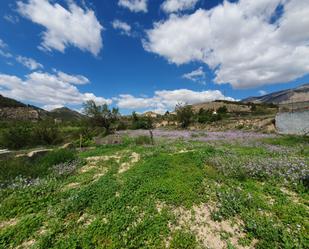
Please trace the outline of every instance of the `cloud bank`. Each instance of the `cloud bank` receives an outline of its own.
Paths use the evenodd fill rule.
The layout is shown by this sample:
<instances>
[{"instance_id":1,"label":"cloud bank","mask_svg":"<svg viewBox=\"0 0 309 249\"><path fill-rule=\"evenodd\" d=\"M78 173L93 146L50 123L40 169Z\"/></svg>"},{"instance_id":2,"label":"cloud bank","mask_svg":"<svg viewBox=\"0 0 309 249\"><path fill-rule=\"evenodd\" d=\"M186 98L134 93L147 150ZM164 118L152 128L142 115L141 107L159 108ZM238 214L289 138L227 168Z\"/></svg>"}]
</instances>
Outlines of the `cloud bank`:
<instances>
[{"instance_id":1,"label":"cloud bank","mask_svg":"<svg viewBox=\"0 0 309 249\"><path fill-rule=\"evenodd\" d=\"M289 82L305 75L309 72L309 24L309 6L307 0L265 0L261 1L249 0L241 0L235 4L227 1L209 10L200 9L189 15L177 15L173 14L166 20L154 23L154 27L147 31L147 35L143 43L145 50L155 53L178 65L196 61L207 64L216 74L214 81L218 84L230 83L235 88L249 88L278 83Z\"/></svg>"},{"instance_id":2,"label":"cloud bank","mask_svg":"<svg viewBox=\"0 0 309 249\"><path fill-rule=\"evenodd\" d=\"M192 104L217 100L217 99L234 100L234 98L226 97L218 90L198 91L194 91L186 89L178 89L176 90L165 90L155 91L154 96L152 97L134 97L133 95L125 94L120 95L113 99L116 103L119 108L131 110L146 109L153 110L159 113L163 113L167 110L173 110L178 103L188 104Z\"/></svg>"},{"instance_id":3,"label":"cloud bank","mask_svg":"<svg viewBox=\"0 0 309 249\"><path fill-rule=\"evenodd\" d=\"M47 108L51 106L79 105L88 100L93 100L100 104L106 103L111 105L112 100L96 96L92 93L81 93L74 84L79 84L88 82L87 78L79 75L77 76L66 74L62 72L58 72L58 74L52 74L41 72L34 72L25 76L25 80L16 76L4 74L0 74L0 94L23 101L35 103Z\"/></svg>"}]
</instances>

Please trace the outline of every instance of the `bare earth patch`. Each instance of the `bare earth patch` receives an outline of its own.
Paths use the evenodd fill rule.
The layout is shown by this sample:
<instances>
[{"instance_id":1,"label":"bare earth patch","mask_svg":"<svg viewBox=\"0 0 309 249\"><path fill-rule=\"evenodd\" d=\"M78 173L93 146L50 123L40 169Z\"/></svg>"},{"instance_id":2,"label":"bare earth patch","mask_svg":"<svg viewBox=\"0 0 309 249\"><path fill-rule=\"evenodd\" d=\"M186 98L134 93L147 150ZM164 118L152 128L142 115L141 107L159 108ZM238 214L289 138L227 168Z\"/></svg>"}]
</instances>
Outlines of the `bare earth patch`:
<instances>
[{"instance_id":1,"label":"bare earth patch","mask_svg":"<svg viewBox=\"0 0 309 249\"><path fill-rule=\"evenodd\" d=\"M86 213L85 213L78 219L77 223L80 224L81 224L86 227L90 225L94 220L94 217L93 216Z\"/></svg>"},{"instance_id":2,"label":"bare earth patch","mask_svg":"<svg viewBox=\"0 0 309 249\"><path fill-rule=\"evenodd\" d=\"M93 165L94 163L94 166L97 162L102 161L107 161L112 159L116 160L117 163L119 163L121 158L121 156L117 154L116 155L106 156L95 156L86 158L86 159L88 163L88 164Z\"/></svg>"},{"instance_id":3,"label":"bare earth patch","mask_svg":"<svg viewBox=\"0 0 309 249\"><path fill-rule=\"evenodd\" d=\"M211 220L211 212L212 208L206 204L202 204L198 206L193 206L192 210L188 210L181 207L176 208L173 211L177 218L177 225L171 225L170 228L172 232L181 229L187 229L194 233L198 240L204 247L209 248L213 248L220 249L227 248L227 241L237 248L253 248L251 247L245 247L238 244L238 240L246 235L241 228L242 224L241 220L236 220L233 222L227 220L219 222ZM226 240L222 239L222 234L227 235L228 239Z\"/></svg>"},{"instance_id":4,"label":"bare earth patch","mask_svg":"<svg viewBox=\"0 0 309 249\"><path fill-rule=\"evenodd\" d=\"M130 155L130 160L129 162L125 162L121 164L119 169L118 173L122 173L128 170L136 163L140 160L140 155L137 153L133 152L131 156Z\"/></svg>"},{"instance_id":5,"label":"bare earth patch","mask_svg":"<svg viewBox=\"0 0 309 249\"><path fill-rule=\"evenodd\" d=\"M28 249L32 247L35 243L36 242L33 238L32 240L29 240L24 242L20 245L17 247L15 248L18 249Z\"/></svg>"},{"instance_id":6,"label":"bare earth patch","mask_svg":"<svg viewBox=\"0 0 309 249\"><path fill-rule=\"evenodd\" d=\"M170 155L181 154L192 152L196 151L194 150L188 150L184 149L173 153L168 154Z\"/></svg>"},{"instance_id":7,"label":"bare earth patch","mask_svg":"<svg viewBox=\"0 0 309 249\"><path fill-rule=\"evenodd\" d=\"M71 189L75 189L79 187L80 185L81 184L77 182L74 182L70 183L65 186L64 185L63 191L66 191Z\"/></svg>"},{"instance_id":8,"label":"bare earth patch","mask_svg":"<svg viewBox=\"0 0 309 249\"><path fill-rule=\"evenodd\" d=\"M101 177L105 175L108 171L108 169L106 168L102 168L104 169L100 169L100 171L96 173L93 177L94 182L95 181L99 179Z\"/></svg>"},{"instance_id":9,"label":"bare earth patch","mask_svg":"<svg viewBox=\"0 0 309 249\"><path fill-rule=\"evenodd\" d=\"M297 193L294 192L287 189L283 187L279 189L285 194L288 195L288 196L293 202L299 204L297 203L301 203L301 201L297 194Z\"/></svg>"},{"instance_id":10,"label":"bare earth patch","mask_svg":"<svg viewBox=\"0 0 309 249\"><path fill-rule=\"evenodd\" d=\"M95 156L86 158L87 164L80 169L80 173L86 173L92 170L93 169L97 168L99 162L103 162L111 160L116 160L117 163L120 163L121 156L117 154L116 155L106 156Z\"/></svg>"},{"instance_id":11,"label":"bare earth patch","mask_svg":"<svg viewBox=\"0 0 309 249\"><path fill-rule=\"evenodd\" d=\"M4 221L0 222L0 229L3 229L10 226L15 226L18 222L18 220L14 218L7 221Z\"/></svg>"}]
</instances>

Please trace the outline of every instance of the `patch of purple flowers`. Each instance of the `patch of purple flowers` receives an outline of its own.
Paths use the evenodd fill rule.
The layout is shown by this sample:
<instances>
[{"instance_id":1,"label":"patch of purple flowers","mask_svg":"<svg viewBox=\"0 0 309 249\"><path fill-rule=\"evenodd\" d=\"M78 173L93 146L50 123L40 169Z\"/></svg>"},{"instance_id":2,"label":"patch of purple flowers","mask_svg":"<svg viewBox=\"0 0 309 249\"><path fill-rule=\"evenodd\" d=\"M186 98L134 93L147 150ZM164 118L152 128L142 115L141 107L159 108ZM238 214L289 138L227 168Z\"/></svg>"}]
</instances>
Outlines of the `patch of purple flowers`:
<instances>
[{"instance_id":1,"label":"patch of purple flowers","mask_svg":"<svg viewBox=\"0 0 309 249\"><path fill-rule=\"evenodd\" d=\"M263 178L274 177L287 180L294 182L306 178L309 174L309 167L308 163L305 159L296 157L283 156L277 157L266 157L268 158L253 156L255 157L244 157L240 158L235 155L230 155L226 154L228 155L212 158L209 163L219 169L223 174L228 175L232 175L236 176L242 173L248 176L259 178Z\"/></svg>"},{"instance_id":2,"label":"patch of purple flowers","mask_svg":"<svg viewBox=\"0 0 309 249\"><path fill-rule=\"evenodd\" d=\"M180 139L200 141L206 141L227 140L231 140L240 139L244 140L253 139L265 138L274 137L274 135L268 134L259 133L251 132L237 131L215 132L196 131L182 130L170 130L155 129L153 132L154 137L174 139ZM127 135L131 137L149 135L149 130L128 130L126 131L119 131L118 134L123 135Z\"/></svg>"},{"instance_id":3,"label":"patch of purple flowers","mask_svg":"<svg viewBox=\"0 0 309 249\"><path fill-rule=\"evenodd\" d=\"M80 166L80 160L73 160L73 161L61 163L53 166L53 170L56 175L68 175L74 172L78 166L79 164Z\"/></svg>"}]
</instances>

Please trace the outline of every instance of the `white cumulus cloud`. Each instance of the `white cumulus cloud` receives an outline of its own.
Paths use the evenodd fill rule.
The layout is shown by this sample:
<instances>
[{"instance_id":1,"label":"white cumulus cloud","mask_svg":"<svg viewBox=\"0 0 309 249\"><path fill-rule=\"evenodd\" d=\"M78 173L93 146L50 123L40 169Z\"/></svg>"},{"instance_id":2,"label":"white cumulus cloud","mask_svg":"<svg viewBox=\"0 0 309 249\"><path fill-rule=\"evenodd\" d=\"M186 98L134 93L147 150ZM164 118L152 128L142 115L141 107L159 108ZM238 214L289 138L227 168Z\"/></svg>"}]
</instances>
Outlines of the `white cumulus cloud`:
<instances>
[{"instance_id":1,"label":"white cumulus cloud","mask_svg":"<svg viewBox=\"0 0 309 249\"><path fill-rule=\"evenodd\" d=\"M165 0L161 6L161 8L165 11L163 12L169 13L181 11L189 9L193 9L195 5L196 5L199 0Z\"/></svg>"},{"instance_id":2,"label":"white cumulus cloud","mask_svg":"<svg viewBox=\"0 0 309 249\"><path fill-rule=\"evenodd\" d=\"M197 61L207 64L215 73L214 81L218 84L230 83L235 88L247 88L292 81L309 73L309 25L309 6L307 0L264 0L260 1L250 0L241 0L236 3L231 3L227 1L209 10L200 9L189 15L178 15L172 14L168 19L154 23L154 27L147 31L147 35L142 44L146 50L160 55L166 58L170 63L181 64ZM283 10L281 17L276 11L281 6Z\"/></svg>"},{"instance_id":3,"label":"white cumulus cloud","mask_svg":"<svg viewBox=\"0 0 309 249\"><path fill-rule=\"evenodd\" d=\"M66 104L79 105L88 100L93 100L100 104L106 103L108 104L112 103L112 100L96 96L92 93L81 93L75 85L74 86L73 78L66 79L60 75L51 74L42 72L34 72L29 74L23 79L13 75L0 74L0 85L1 87L0 94L9 97L23 101L31 102L43 106L68 105Z\"/></svg>"},{"instance_id":4,"label":"white cumulus cloud","mask_svg":"<svg viewBox=\"0 0 309 249\"><path fill-rule=\"evenodd\" d=\"M16 60L20 63L26 67L31 70L42 69L43 67L43 65L39 63L35 60L31 58L21 56L17 56Z\"/></svg>"},{"instance_id":5,"label":"white cumulus cloud","mask_svg":"<svg viewBox=\"0 0 309 249\"><path fill-rule=\"evenodd\" d=\"M93 10L89 9L84 9L75 4L73 1L68 1L68 9L65 8L57 3L53 3L48 0L30 0L25 3L22 1L17 1L18 8L18 12L23 16L40 25L44 26L46 30L42 33L42 43L40 47L49 51L53 49L64 52L67 46L74 46L84 51L89 51L94 55L98 55L103 45L101 34L103 27L97 19Z\"/></svg>"},{"instance_id":6,"label":"white cumulus cloud","mask_svg":"<svg viewBox=\"0 0 309 249\"><path fill-rule=\"evenodd\" d=\"M132 30L131 26L127 23L119 20L117 19L115 19L112 23L113 28L117 30L120 30L122 35L123 34L130 36L131 34L131 30Z\"/></svg>"},{"instance_id":7,"label":"white cumulus cloud","mask_svg":"<svg viewBox=\"0 0 309 249\"><path fill-rule=\"evenodd\" d=\"M114 99L118 107L131 110L145 109L154 110L158 112L163 113L167 110L173 110L177 103L195 104L196 103L213 101L218 99L235 100L229 97L225 97L219 90L195 91L190 90L186 89L178 89L176 90L165 90L155 91L154 96L150 97L136 97L132 95L126 94L120 95Z\"/></svg>"},{"instance_id":8,"label":"white cumulus cloud","mask_svg":"<svg viewBox=\"0 0 309 249\"><path fill-rule=\"evenodd\" d=\"M72 84L79 85L88 84L90 82L88 78L82 75L74 75L65 73L61 71L54 70L57 74L59 80Z\"/></svg>"},{"instance_id":9,"label":"white cumulus cloud","mask_svg":"<svg viewBox=\"0 0 309 249\"><path fill-rule=\"evenodd\" d=\"M131 11L134 12L147 12L147 8L148 0L119 0L118 3L119 6L127 8Z\"/></svg>"}]
</instances>

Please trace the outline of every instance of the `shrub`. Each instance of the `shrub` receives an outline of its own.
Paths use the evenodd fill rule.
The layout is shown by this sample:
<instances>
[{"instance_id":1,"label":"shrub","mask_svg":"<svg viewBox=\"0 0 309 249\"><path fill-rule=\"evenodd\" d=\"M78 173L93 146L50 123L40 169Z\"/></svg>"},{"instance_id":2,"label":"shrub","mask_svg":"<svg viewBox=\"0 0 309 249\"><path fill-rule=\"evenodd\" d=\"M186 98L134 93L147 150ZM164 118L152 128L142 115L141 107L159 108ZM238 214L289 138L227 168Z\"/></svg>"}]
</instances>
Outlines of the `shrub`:
<instances>
[{"instance_id":1,"label":"shrub","mask_svg":"<svg viewBox=\"0 0 309 249\"><path fill-rule=\"evenodd\" d=\"M141 135L143 136L139 136L134 139L136 145L148 145L152 144L152 141L150 136Z\"/></svg>"},{"instance_id":2,"label":"shrub","mask_svg":"<svg viewBox=\"0 0 309 249\"><path fill-rule=\"evenodd\" d=\"M225 105L221 107L220 106L217 110L217 113L222 114L226 114L228 110L226 106Z\"/></svg>"},{"instance_id":3,"label":"shrub","mask_svg":"<svg viewBox=\"0 0 309 249\"><path fill-rule=\"evenodd\" d=\"M0 160L0 187L6 186L11 183L17 178L19 177L26 180L26 183L30 183L32 179L43 177L49 174L53 173L53 166L55 165L64 164L72 162L75 162L77 157L75 151L62 149L60 150L52 151L45 155L32 159L25 157L16 158L12 158L9 160Z\"/></svg>"},{"instance_id":4,"label":"shrub","mask_svg":"<svg viewBox=\"0 0 309 249\"><path fill-rule=\"evenodd\" d=\"M134 111L132 114L132 129L152 129L153 127L153 119L150 117L139 117Z\"/></svg>"},{"instance_id":5,"label":"shrub","mask_svg":"<svg viewBox=\"0 0 309 249\"><path fill-rule=\"evenodd\" d=\"M190 125L193 120L194 112L193 114L192 106L187 105L183 106L184 105L177 104L175 109L176 111L177 119L180 124L180 125L182 128L186 128Z\"/></svg>"},{"instance_id":6,"label":"shrub","mask_svg":"<svg viewBox=\"0 0 309 249\"><path fill-rule=\"evenodd\" d=\"M33 128L32 133L32 141L34 145L52 145L57 144L63 141L63 140L60 135L60 131L58 127L52 122L45 121L39 123Z\"/></svg>"},{"instance_id":7,"label":"shrub","mask_svg":"<svg viewBox=\"0 0 309 249\"><path fill-rule=\"evenodd\" d=\"M44 165L48 167L58 164L73 161L75 158L76 160L76 153L72 150L64 149L60 149L58 150L52 151L47 154L39 159L38 162L40 164Z\"/></svg>"},{"instance_id":8,"label":"shrub","mask_svg":"<svg viewBox=\"0 0 309 249\"><path fill-rule=\"evenodd\" d=\"M219 107L218 112L217 114L213 114L213 110L204 110L202 107L199 111L197 115L197 121L200 123L209 123L221 120L223 115L226 115L221 113L224 113L226 108L227 107L223 106L226 107L221 109ZM220 112L219 113L219 108L220 110Z\"/></svg>"},{"instance_id":9,"label":"shrub","mask_svg":"<svg viewBox=\"0 0 309 249\"><path fill-rule=\"evenodd\" d=\"M111 127L115 122L119 120L120 116L119 110L116 108L112 108L114 109L110 110L107 104L102 105L100 106L96 104L93 100L91 100L84 103L84 111L85 113L89 118L91 125L95 127L104 127L109 134Z\"/></svg>"},{"instance_id":10,"label":"shrub","mask_svg":"<svg viewBox=\"0 0 309 249\"><path fill-rule=\"evenodd\" d=\"M27 146L30 145L31 141L31 129L29 126L20 124L16 124L7 129L2 133L1 142L1 146L5 147L9 149L19 149Z\"/></svg>"},{"instance_id":11,"label":"shrub","mask_svg":"<svg viewBox=\"0 0 309 249\"><path fill-rule=\"evenodd\" d=\"M46 121L42 121L35 124L28 122L23 122L14 124L3 130L0 143L4 147L10 149L21 149L27 147L41 145L52 145L57 144L63 141L60 130L53 122Z\"/></svg>"}]
</instances>

